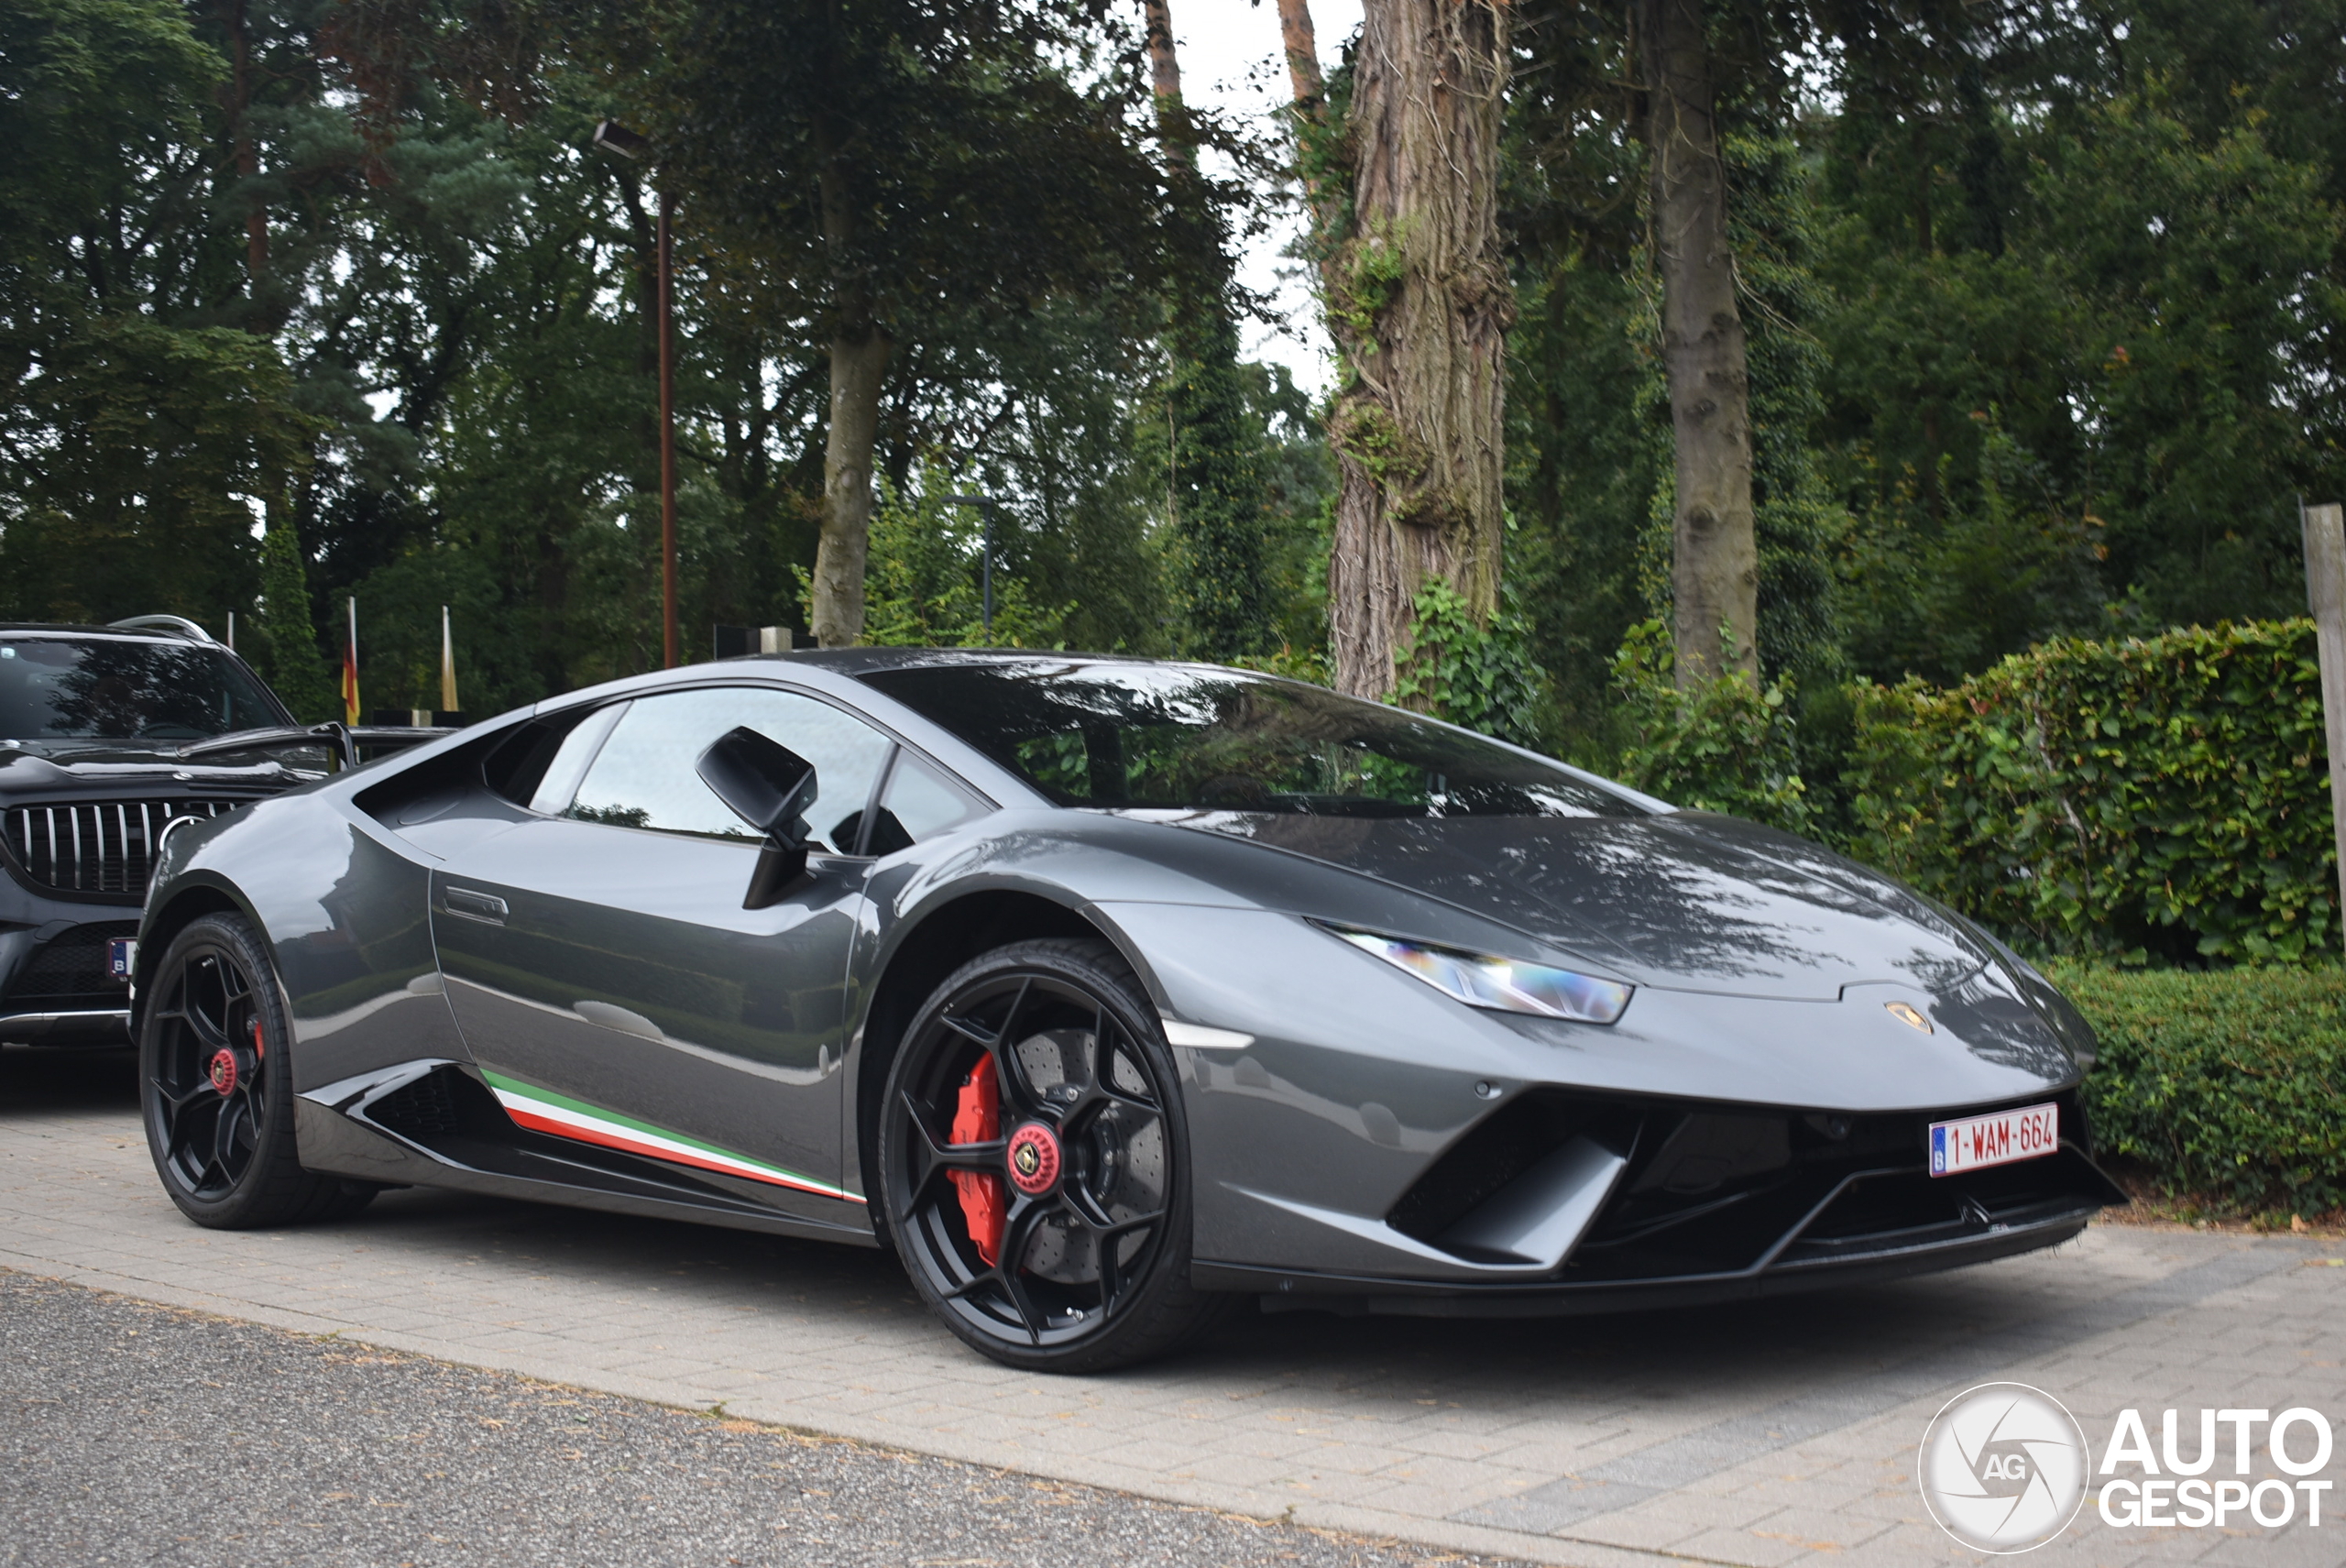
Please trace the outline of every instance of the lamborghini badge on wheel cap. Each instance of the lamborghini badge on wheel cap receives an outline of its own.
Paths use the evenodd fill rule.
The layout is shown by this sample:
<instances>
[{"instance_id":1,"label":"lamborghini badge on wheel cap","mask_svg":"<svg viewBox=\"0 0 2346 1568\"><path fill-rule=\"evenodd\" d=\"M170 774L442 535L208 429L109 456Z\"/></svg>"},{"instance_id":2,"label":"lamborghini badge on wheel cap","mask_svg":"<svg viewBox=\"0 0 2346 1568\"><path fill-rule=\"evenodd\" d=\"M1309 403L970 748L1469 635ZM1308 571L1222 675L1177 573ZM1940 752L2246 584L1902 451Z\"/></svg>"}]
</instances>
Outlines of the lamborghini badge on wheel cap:
<instances>
[{"instance_id":1,"label":"lamborghini badge on wheel cap","mask_svg":"<svg viewBox=\"0 0 2346 1568\"><path fill-rule=\"evenodd\" d=\"M1039 1124L1027 1124L1013 1134L1007 1150L1012 1182L1023 1192L1032 1197L1047 1191L1058 1179L1061 1160L1058 1140L1049 1128Z\"/></svg>"}]
</instances>

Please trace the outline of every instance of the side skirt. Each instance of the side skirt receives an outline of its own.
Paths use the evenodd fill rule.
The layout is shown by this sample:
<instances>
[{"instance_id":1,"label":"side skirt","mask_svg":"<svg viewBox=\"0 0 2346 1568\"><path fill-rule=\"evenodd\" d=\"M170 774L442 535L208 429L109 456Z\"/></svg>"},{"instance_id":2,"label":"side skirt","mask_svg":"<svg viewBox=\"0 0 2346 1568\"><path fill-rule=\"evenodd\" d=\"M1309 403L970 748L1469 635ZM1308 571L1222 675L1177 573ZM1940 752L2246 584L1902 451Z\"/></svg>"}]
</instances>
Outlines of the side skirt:
<instances>
[{"instance_id":1,"label":"side skirt","mask_svg":"<svg viewBox=\"0 0 2346 1568\"><path fill-rule=\"evenodd\" d=\"M414 1185L866 1246L879 1245L861 1206L839 1201L839 1223L784 1212L655 1160L529 1131L514 1124L459 1063L424 1059L314 1089L295 1100L297 1144L302 1167L313 1171L388 1185ZM468 1103L452 1123L422 1132L399 1132L374 1121L367 1112L395 1093L439 1071L461 1074L488 1103L488 1113Z\"/></svg>"}]
</instances>

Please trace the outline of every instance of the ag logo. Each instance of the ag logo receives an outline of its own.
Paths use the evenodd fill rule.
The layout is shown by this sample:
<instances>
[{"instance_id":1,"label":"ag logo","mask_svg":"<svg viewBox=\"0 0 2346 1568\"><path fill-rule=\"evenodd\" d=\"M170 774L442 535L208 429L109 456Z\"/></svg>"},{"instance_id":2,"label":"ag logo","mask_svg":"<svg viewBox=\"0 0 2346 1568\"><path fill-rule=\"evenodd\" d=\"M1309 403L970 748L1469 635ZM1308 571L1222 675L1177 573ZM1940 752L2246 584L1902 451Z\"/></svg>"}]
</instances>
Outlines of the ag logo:
<instances>
[{"instance_id":1,"label":"ag logo","mask_svg":"<svg viewBox=\"0 0 2346 1568\"><path fill-rule=\"evenodd\" d=\"M1048 1190L1058 1178L1061 1158L1058 1141L1048 1127L1032 1122L1017 1129L1009 1140L1008 1154L1011 1180L1021 1191L1036 1197Z\"/></svg>"},{"instance_id":2,"label":"ag logo","mask_svg":"<svg viewBox=\"0 0 2346 1568\"><path fill-rule=\"evenodd\" d=\"M2015 1383L1990 1383L1967 1390L1941 1409L1925 1431L1919 1454L1918 1480L1924 1502L1937 1524L1964 1546L1996 1555L2026 1552L2053 1540L2066 1530L2083 1503L2090 1462L2082 1431L2066 1408L2039 1389Z\"/></svg>"}]
</instances>

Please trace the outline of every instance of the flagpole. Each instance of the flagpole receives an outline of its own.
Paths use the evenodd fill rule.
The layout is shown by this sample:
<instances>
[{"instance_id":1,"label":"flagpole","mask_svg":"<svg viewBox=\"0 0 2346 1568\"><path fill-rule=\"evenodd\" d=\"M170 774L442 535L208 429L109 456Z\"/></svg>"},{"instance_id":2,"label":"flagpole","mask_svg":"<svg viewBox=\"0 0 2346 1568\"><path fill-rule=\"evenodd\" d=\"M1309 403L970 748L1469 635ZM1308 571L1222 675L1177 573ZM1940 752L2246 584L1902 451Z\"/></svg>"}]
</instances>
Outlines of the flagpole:
<instances>
[{"instance_id":1,"label":"flagpole","mask_svg":"<svg viewBox=\"0 0 2346 1568\"><path fill-rule=\"evenodd\" d=\"M442 709L444 713L457 711L460 707L457 695L449 607L443 605L443 634L441 693Z\"/></svg>"}]
</instances>

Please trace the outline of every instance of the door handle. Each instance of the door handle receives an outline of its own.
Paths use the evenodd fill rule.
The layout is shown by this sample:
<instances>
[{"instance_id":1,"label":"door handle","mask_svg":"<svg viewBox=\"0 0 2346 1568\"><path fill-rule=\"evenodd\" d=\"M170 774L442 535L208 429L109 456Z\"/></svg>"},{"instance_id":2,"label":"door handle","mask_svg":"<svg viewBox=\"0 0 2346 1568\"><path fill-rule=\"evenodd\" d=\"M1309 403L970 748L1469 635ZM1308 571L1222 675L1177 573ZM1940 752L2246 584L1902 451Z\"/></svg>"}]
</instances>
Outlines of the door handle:
<instances>
[{"instance_id":1,"label":"door handle","mask_svg":"<svg viewBox=\"0 0 2346 1568\"><path fill-rule=\"evenodd\" d=\"M509 906L503 899L483 893L450 886L444 889L444 906L449 914L496 925L505 924Z\"/></svg>"}]
</instances>

